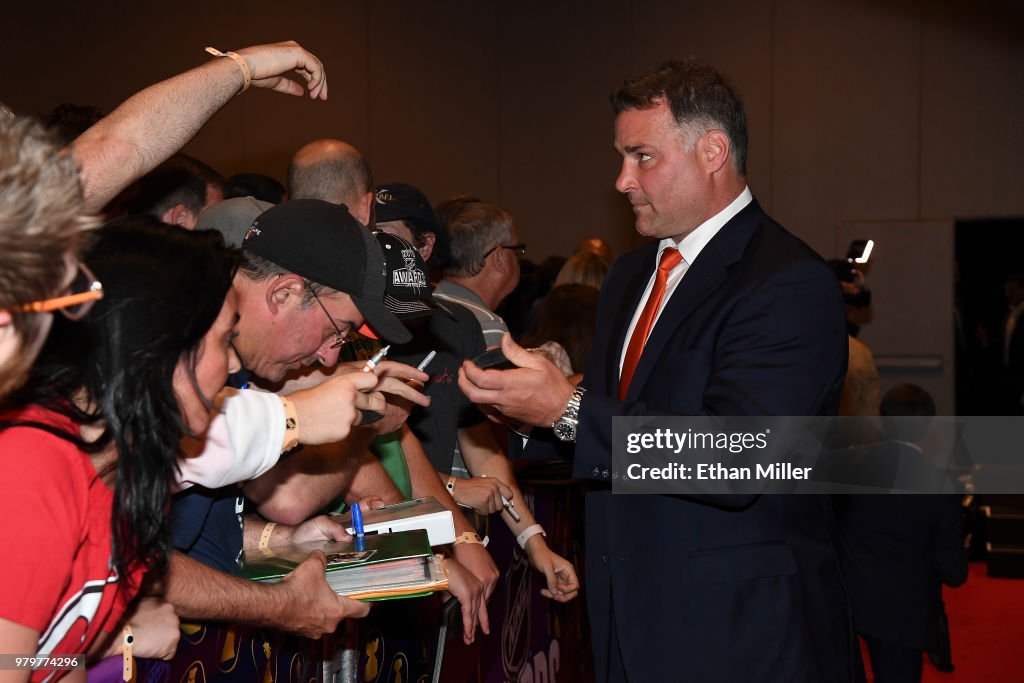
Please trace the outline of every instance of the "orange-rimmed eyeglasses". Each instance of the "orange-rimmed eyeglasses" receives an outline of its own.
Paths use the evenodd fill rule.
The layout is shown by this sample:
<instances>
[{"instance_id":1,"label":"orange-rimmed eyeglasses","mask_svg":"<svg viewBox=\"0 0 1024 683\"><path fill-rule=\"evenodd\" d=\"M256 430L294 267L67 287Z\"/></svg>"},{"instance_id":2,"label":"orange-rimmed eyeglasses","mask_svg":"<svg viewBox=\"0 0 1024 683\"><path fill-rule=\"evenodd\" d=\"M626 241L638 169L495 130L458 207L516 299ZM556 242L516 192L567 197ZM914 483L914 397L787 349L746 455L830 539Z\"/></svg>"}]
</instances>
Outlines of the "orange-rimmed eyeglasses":
<instances>
[{"instance_id":1,"label":"orange-rimmed eyeglasses","mask_svg":"<svg viewBox=\"0 0 1024 683\"><path fill-rule=\"evenodd\" d=\"M78 262L76 275L68 286L57 296L16 306L14 310L31 313L40 313L58 311L70 320L79 320L88 313L95 301L103 298L103 288L101 283L84 263Z\"/></svg>"}]
</instances>

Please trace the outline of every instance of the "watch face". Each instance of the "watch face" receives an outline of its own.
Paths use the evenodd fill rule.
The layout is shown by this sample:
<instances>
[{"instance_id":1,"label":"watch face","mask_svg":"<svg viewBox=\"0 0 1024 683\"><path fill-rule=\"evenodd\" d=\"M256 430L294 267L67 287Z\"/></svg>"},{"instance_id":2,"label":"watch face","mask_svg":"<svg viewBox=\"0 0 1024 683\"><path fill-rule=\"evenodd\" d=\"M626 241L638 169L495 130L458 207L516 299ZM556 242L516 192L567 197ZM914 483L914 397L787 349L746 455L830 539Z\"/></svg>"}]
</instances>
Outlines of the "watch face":
<instances>
[{"instance_id":1,"label":"watch face","mask_svg":"<svg viewBox=\"0 0 1024 683\"><path fill-rule=\"evenodd\" d=\"M555 434L560 440L567 441L575 441L576 433L575 425L564 421L562 421L555 424L553 428Z\"/></svg>"}]
</instances>

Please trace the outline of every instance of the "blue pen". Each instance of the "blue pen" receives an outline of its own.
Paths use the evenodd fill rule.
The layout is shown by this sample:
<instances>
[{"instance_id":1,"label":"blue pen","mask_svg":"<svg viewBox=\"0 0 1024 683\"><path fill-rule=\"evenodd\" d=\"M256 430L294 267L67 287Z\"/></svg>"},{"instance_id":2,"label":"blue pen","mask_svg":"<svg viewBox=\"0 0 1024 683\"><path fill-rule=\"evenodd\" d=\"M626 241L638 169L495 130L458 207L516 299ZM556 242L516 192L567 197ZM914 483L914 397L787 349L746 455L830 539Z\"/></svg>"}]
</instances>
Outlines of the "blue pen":
<instances>
[{"instance_id":1,"label":"blue pen","mask_svg":"<svg viewBox=\"0 0 1024 683\"><path fill-rule=\"evenodd\" d=\"M352 523L355 536L354 543L357 551L363 551L365 548L365 537L363 521L361 509L357 502L352 508Z\"/></svg>"}]
</instances>

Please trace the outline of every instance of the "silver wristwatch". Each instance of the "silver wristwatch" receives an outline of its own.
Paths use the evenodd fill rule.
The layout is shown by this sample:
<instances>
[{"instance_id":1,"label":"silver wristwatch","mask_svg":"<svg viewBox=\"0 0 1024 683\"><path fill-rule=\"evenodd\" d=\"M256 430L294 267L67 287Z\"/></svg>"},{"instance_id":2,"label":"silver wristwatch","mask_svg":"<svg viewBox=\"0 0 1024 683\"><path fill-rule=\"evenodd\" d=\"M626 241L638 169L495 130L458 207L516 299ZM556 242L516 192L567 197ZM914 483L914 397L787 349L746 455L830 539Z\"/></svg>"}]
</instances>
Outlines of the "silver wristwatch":
<instances>
[{"instance_id":1,"label":"silver wristwatch","mask_svg":"<svg viewBox=\"0 0 1024 683\"><path fill-rule=\"evenodd\" d=\"M560 440L568 442L576 442L579 410L582 397L586 390L583 386L577 386L574 391L569 400L563 415L551 425L555 434Z\"/></svg>"}]
</instances>

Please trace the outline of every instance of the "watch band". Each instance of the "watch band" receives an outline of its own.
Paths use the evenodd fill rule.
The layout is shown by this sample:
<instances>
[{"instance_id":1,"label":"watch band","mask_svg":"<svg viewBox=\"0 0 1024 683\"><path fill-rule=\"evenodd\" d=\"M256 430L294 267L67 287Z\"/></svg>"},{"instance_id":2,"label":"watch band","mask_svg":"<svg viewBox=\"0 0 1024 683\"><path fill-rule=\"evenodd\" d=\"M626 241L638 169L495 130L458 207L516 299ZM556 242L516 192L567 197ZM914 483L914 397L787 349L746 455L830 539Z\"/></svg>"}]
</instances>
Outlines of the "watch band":
<instances>
[{"instance_id":1,"label":"watch band","mask_svg":"<svg viewBox=\"0 0 1024 683\"><path fill-rule=\"evenodd\" d=\"M562 416L552 424L552 428L559 439L563 441L572 442L576 442L576 430L578 423L579 414L582 398L586 390L583 386L577 385L570 397Z\"/></svg>"},{"instance_id":2,"label":"watch band","mask_svg":"<svg viewBox=\"0 0 1024 683\"><path fill-rule=\"evenodd\" d=\"M285 431L282 446L282 452L286 452L296 448L299 444L299 424L297 410L292 402L284 396L278 396L281 402L285 413Z\"/></svg>"},{"instance_id":3,"label":"watch band","mask_svg":"<svg viewBox=\"0 0 1024 683\"><path fill-rule=\"evenodd\" d=\"M577 385L574 390L568 401L565 409L559 421L564 420L569 420L578 421L579 411L583 394L585 393L586 389L580 385Z\"/></svg>"}]
</instances>

